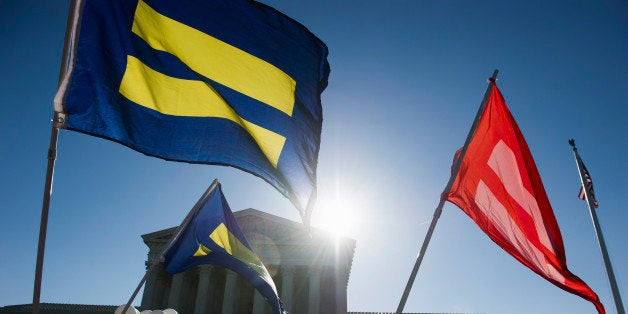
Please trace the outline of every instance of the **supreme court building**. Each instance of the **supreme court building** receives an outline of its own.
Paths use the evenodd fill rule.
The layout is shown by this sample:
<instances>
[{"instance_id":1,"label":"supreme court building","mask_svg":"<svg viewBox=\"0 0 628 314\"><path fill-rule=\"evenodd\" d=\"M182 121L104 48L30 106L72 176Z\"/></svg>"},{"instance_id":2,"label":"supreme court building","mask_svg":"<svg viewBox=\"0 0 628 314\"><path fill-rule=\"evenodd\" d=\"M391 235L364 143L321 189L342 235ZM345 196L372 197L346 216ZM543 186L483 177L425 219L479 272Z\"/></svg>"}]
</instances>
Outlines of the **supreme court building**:
<instances>
[{"instance_id":1,"label":"supreme court building","mask_svg":"<svg viewBox=\"0 0 628 314\"><path fill-rule=\"evenodd\" d=\"M347 313L347 287L356 242L352 239L339 237L313 228L310 235L302 224L253 209L247 209L233 213L236 219L253 250L257 254L272 276L281 299L288 312L314 314ZM174 275L167 274L161 264L156 271L151 272L146 282L140 308L145 309L158 309L173 308L181 314L194 314L217 313L227 314L240 313L253 313L258 314L271 313L271 307L262 296L246 281L234 272L218 266L202 265ZM156 260L166 244L175 232L176 227L143 235L142 237L149 249L147 262Z\"/></svg>"},{"instance_id":2,"label":"supreme court building","mask_svg":"<svg viewBox=\"0 0 628 314\"><path fill-rule=\"evenodd\" d=\"M331 234L312 228L311 237L302 224L252 209L247 209L233 213L236 219L252 248L265 265L272 276L281 298L289 314L394 314L378 312L347 312L347 285L356 243L353 239L336 237ZM180 314L198 314L271 313L271 307L251 285L233 272L222 267L203 265L172 276L163 271L163 265L149 275L138 311L174 309ZM113 314L119 305L98 305L51 303L41 303L40 314ZM170 228L141 236L149 249L148 259L152 261L157 258L177 228ZM10 305L0 306L0 314L32 314L32 304Z\"/></svg>"}]
</instances>

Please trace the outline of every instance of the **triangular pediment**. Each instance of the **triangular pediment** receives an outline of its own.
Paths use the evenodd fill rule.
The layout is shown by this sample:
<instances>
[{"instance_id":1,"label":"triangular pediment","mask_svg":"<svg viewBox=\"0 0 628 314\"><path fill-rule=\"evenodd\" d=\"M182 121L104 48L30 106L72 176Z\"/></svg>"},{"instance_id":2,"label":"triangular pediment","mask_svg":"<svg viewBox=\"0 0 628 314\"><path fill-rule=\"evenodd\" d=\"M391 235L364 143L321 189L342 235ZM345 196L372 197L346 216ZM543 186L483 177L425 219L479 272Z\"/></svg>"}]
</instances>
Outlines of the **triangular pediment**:
<instances>
[{"instance_id":1,"label":"triangular pediment","mask_svg":"<svg viewBox=\"0 0 628 314\"><path fill-rule=\"evenodd\" d=\"M328 232L315 228L311 228L310 233L302 223L273 215L251 208L233 213L247 240L253 249L265 263L274 264L289 261L299 264L307 263L310 259L316 259L320 262L334 263L332 256L337 253L341 254L350 268L356 244L354 239L343 237L338 237ZM149 247L153 254L160 252L172 236L176 233L177 227L170 228L142 235L143 240Z\"/></svg>"}]
</instances>

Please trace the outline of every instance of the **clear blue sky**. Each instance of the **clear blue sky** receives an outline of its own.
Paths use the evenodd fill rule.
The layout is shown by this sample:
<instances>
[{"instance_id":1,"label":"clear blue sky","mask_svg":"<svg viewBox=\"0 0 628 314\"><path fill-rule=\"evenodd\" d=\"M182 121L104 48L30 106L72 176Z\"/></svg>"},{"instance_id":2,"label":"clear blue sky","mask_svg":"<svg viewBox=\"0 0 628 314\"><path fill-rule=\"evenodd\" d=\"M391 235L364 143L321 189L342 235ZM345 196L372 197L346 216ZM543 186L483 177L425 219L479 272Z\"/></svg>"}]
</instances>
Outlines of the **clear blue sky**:
<instances>
[{"instance_id":1,"label":"clear blue sky","mask_svg":"<svg viewBox=\"0 0 628 314\"><path fill-rule=\"evenodd\" d=\"M593 178L600 207L598 212L624 302L628 304L628 204L628 138L628 4L624 1L421 1L275 0L265 2L303 23L329 46L331 70L329 86L323 95L324 121L318 173L319 203L315 212L315 225L327 226L321 217L338 203L337 216L343 217L343 234L358 240L348 288L348 307L354 311L395 311L441 192L447 182L453 153L462 146L493 69L500 69L498 83L531 148L562 232L569 268L596 291L610 314L616 312L586 204L576 197L580 182L568 140L573 137ZM233 210L253 208L298 221L297 210L275 190L260 179L233 168L175 163L147 157L118 144L63 130L60 137L44 267L42 302L120 304L126 301L143 274L147 250L139 235L177 225L215 177L219 179ZM0 174L0 305L31 303L37 244L53 98L56 88L68 6L67 1L0 1ZM550 284L511 258L486 237L460 209L447 203L406 306L406 312L566 313L594 313L593 305Z\"/></svg>"}]
</instances>

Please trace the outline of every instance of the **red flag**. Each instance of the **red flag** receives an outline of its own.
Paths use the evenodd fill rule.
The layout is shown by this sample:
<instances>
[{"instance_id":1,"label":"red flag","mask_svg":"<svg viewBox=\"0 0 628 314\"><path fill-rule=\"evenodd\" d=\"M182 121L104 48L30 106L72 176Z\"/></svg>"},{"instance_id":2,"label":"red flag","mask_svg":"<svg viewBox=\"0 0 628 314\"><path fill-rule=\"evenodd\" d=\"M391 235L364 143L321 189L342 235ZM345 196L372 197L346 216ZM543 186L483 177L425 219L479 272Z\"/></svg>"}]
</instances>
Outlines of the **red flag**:
<instances>
[{"instance_id":1,"label":"red flag","mask_svg":"<svg viewBox=\"0 0 628 314\"><path fill-rule=\"evenodd\" d=\"M536 273L562 289L580 296L594 304L599 313L606 313L596 293L580 279L568 270L561 233L532 156L523 136L496 85L493 85L490 97L482 114L476 130L468 146L451 190L445 196L447 200L455 204L468 214L489 237L512 256Z\"/></svg>"}]
</instances>

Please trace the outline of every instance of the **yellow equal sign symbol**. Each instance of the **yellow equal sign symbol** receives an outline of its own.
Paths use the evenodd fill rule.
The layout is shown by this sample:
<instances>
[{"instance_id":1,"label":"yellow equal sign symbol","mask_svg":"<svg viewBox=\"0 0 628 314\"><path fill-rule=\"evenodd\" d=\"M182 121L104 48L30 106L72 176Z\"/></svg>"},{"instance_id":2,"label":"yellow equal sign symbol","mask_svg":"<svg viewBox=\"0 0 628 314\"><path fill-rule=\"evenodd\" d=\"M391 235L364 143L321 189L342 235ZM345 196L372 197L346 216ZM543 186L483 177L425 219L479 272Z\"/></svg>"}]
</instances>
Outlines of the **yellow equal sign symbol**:
<instances>
[{"instance_id":1,"label":"yellow equal sign symbol","mask_svg":"<svg viewBox=\"0 0 628 314\"><path fill-rule=\"evenodd\" d=\"M293 112L296 83L290 76L275 66L255 56L184 24L162 15L140 0L135 13L132 31L147 42L152 48L173 54L194 71L216 82L257 100L290 116ZM127 56L127 65L119 90L126 98L140 105L169 115L199 117L212 117L228 119L238 124L252 136L270 163L276 168L281 153L286 140L284 136L252 123L239 116L212 87L201 81L180 79L168 76L152 69L133 56Z\"/></svg>"},{"instance_id":2,"label":"yellow equal sign symbol","mask_svg":"<svg viewBox=\"0 0 628 314\"><path fill-rule=\"evenodd\" d=\"M165 51L174 55L196 72L212 80L266 104L292 116L296 83L290 76L275 66L253 55L184 24L160 14L145 3L140 0L135 15L132 31L145 40L153 49Z\"/></svg>"}]
</instances>

